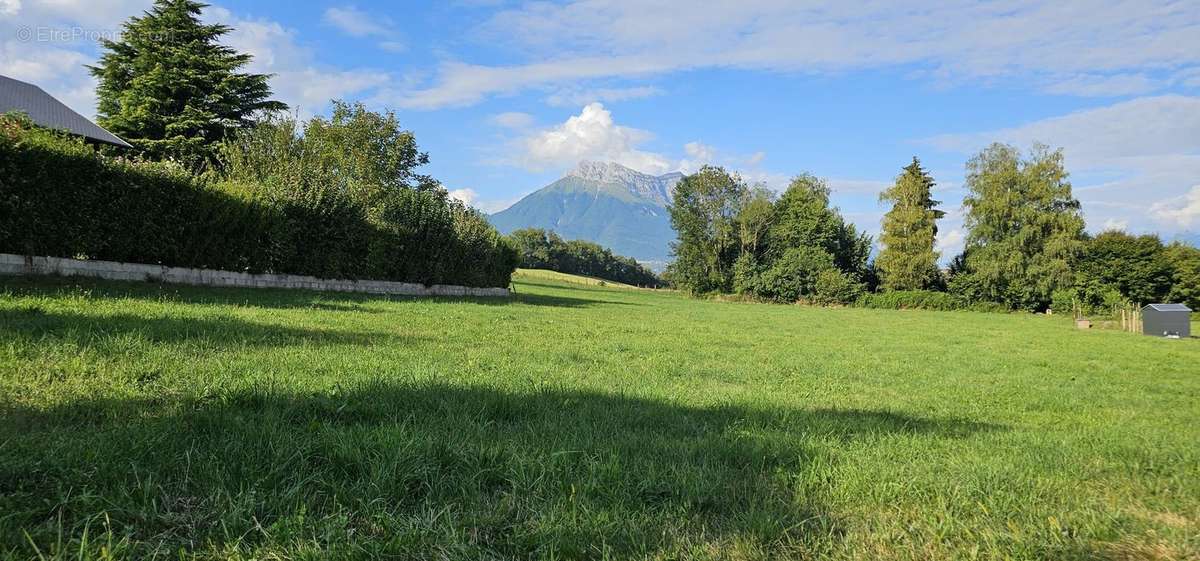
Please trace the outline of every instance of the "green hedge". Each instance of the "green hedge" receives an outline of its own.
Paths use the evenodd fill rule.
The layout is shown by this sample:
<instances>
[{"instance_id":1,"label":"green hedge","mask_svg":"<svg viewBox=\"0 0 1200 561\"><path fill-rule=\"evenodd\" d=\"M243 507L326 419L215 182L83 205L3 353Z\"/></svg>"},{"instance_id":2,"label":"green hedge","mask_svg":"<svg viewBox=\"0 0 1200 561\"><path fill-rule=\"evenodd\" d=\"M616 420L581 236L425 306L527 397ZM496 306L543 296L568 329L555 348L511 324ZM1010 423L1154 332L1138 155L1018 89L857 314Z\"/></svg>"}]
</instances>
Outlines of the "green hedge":
<instances>
[{"instance_id":1,"label":"green hedge","mask_svg":"<svg viewBox=\"0 0 1200 561\"><path fill-rule=\"evenodd\" d=\"M329 189L290 193L227 182L200 181L175 165L133 162L103 156L81 141L34 127L20 117L0 116L0 252L241 271L303 274L326 278L354 278L472 286L507 286L519 259L515 250L475 212L448 200L439 192L400 191L392 194L381 217L374 217L349 198ZM429 213L407 214L413 204L436 209L437 220L428 220Z\"/></svg>"},{"instance_id":2,"label":"green hedge","mask_svg":"<svg viewBox=\"0 0 1200 561\"><path fill-rule=\"evenodd\" d=\"M952 294L942 292L919 290L912 291L888 291L864 294L857 300L855 305L859 307L877 309L915 309L948 311L961 310L992 312L1006 312L1010 311L1007 307L1001 304L985 302L971 302Z\"/></svg>"}]
</instances>

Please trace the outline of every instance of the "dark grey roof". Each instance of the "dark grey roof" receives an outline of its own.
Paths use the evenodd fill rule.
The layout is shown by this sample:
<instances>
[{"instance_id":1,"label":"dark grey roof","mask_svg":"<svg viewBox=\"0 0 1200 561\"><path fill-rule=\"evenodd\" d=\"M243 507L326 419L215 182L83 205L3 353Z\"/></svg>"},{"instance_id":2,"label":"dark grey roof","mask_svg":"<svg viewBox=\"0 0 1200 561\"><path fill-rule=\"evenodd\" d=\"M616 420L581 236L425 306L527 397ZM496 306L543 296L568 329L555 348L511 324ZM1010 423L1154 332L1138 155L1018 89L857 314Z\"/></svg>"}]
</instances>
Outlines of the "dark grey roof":
<instances>
[{"instance_id":1,"label":"dark grey roof","mask_svg":"<svg viewBox=\"0 0 1200 561\"><path fill-rule=\"evenodd\" d=\"M26 114L33 122L41 126L54 129L62 129L74 134L96 141L123 147L131 147L128 143L71 109L37 86L4 76L0 76L0 113L18 112Z\"/></svg>"},{"instance_id":2,"label":"dark grey roof","mask_svg":"<svg viewBox=\"0 0 1200 561\"><path fill-rule=\"evenodd\" d=\"M1144 308L1150 308L1159 311L1182 312L1189 312L1193 311L1183 304L1149 304Z\"/></svg>"}]
</instances>

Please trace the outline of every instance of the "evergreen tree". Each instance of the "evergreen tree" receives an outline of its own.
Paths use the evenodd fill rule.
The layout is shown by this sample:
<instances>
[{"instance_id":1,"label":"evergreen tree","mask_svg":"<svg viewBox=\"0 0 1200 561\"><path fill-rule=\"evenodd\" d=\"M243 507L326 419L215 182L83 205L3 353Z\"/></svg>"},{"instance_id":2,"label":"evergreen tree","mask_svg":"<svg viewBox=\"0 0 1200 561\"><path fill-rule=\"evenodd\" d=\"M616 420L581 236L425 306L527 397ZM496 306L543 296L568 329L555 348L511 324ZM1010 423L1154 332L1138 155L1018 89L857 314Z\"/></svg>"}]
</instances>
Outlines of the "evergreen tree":
<instances>
[{"instance_id":1,"label":"evergreen tree","mask_svg":"<svg viewBox=\"0 0 1200 561\"><path fill-rule=\"evenodd\" d=\"M945 216L944 212L935 208L940 202L932 199L933 178L922 168L918 159L914 157L912 163L905 167L893 186L881 193L880 201L893 203L892 209L884 216L880 240L883 247L876 260L883 288L894 290L920 290L936 285L940 275L937 264L939 255L934 248L937 232L936 220Z\"/></svg>"},{"instance_id":2,"label":"evergreen tree","mask_svg":"<svg viewBox=\"0 0 1200 561\"><path fill-rule=\"evenodd\" d=\"M969 230L966 251L966 273L955 276L952 289L970 299L1005 303L1014 308L1039 311L1048 307L1053 291L1071 286L1073 281L1072 265L1083 249L1083 222L1079 202L1073 197L1061 150L1052 150L1037 144L1027 158L1023 158L1019 150L1009 145L993 144L968 162L966 183L969 193L963 200L967 211L965 224Z\"/></svg>"},{"instance_id":3,"label":"evergreen tree","mask_svg":"<svg viewBox=\"0 0 1200 561\"><path fill-rule=\"evenodd\" d=\"M141 16L132 18L125 23L119 40L102 40L104 52L97 65L88 68L98 80L98 122L109 130L127 140L149 158L158 160L171 159L195 170L215 163L216 143L233 131L252 125L257 112L287 109L283 103L272 101L267 75L238 73L252 58L218 43L231 29L225 25L200 23L200 14L207 5L191 0L156 0L155 5Z\"/></svg>"}]
</instances>

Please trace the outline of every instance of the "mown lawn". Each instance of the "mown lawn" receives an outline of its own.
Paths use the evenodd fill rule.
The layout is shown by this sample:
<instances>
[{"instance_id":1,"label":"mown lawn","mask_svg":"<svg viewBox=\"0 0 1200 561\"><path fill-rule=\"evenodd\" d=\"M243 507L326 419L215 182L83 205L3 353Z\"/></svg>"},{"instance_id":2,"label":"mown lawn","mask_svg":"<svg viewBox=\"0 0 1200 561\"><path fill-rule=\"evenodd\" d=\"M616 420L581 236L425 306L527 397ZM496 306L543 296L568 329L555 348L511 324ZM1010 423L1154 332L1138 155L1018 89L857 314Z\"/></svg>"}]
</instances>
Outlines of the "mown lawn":
<instances>
[{"instance_id":1,"label":"mown lawn","mask_svg":"<svg viewBox=\"0 0 1200 561\"><path fill-rule=\"evenodd\" d=\"M513 300L408 300L303 292L191 288L82 281L0 279L0 557L172 559L394 558L399 559L1196 559L1200 550L1200 340L1168 341L1115 332L1073 330L1066 319L1017 315L835 309L694 301L675 294L562 284L541 279L520 280Z\"/></svg>"}]
</instances>

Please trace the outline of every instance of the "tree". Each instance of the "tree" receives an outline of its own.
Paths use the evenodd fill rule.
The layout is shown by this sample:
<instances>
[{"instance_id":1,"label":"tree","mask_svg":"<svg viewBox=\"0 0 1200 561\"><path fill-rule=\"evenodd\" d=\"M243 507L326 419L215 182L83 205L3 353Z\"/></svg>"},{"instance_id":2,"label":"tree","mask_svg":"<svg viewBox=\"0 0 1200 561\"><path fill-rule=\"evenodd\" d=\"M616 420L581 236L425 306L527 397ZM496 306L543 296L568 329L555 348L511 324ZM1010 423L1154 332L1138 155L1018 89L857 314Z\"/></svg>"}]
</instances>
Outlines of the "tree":
<instances>
[{"instance_id":1,"label":"tree","mask_svg":"<svg viewBox=\"0 0 1200 561\"><path fill-rule=\"evenodd\" d=\"M1086 242L1084 254L1078 264L1078 274L1114 288L1130 301L1144 303L1159 302L1166 299L1171 289L1174 269L1159 238L1155 235L1134 236L1118 231L1107 231Z\"/></svg>"},{"instance_id":2,"label":"tree","mask_svg":"<svg viewBox=\"0 0 1200 561\"><path fill-rule=\"evenodd\" d=\"M933 178L922 168L918 159L914 157L912 163L904 168L893 185L880 195L880 202L891 202L893 206L883 219L880 241L883 247L876 260L883 288L893 290L921 290L936 285L940 274L937 263L939 255L934 249L937 232L936 220L945 216L944 212L935 208L940 202L932 199Z\"/></svg>"},{"instance_id":3,"label":"tree","mask_svg":"<svg viewBox=\"0 0 1200 561\"><path fill-rule=\"evenodd\" d=\"M748 190L737 214L736 221L741 254L746 255L758 256L763 245L767 231L772 221L774 213L774 193L764 187L758 186Z\"/></svg>"},{"instance_id":4,"label":"tree","mask_svg":"<svg viewBox=\"0 0 1200 561\"><path fill-rule=\"evenodd\" d=\"M1171 302L1182 303L1194 310L1200 310L1200 249L1176 241L1165 248L1165 254L1173 269L1172 287L1168 297Z\"/></svg>"},{"instance_id":5,"label":"tree","mask_svg":"<svg viewBox=\"0 0 1200 561\"><path fill-rule=\"evenodd\" d=\"M659 287L664 283L650 270L631 258L613 254L610 250L594 243L580 240L565 241L554 232L536 228L514 230L508 237L521 256L521 266L528 268L546 269L571 274L590 276L637 286Z\"/></svg>"},{"instance_id":6,"label":"tree","mask_svg":"<svg viewBox=\"0 0 1200 561\"><path fill-rule=\"evenodd\" d=\"M699 171L682 179L676 186L670 211L672 224L677 234L677 241L671 245L675 258L668 270L669 278L676 286L691 293L728 292L732 287L732 271L739 249L736 219L749 189L739 175L729 173L719 167L705 166Z\"/></svg>"},{"instance_id":7,"label":"tree","mask_svg":"<svg viewBox=\"0 0 1200 561\"><path fill-rule=\"evenodd\" d=\"M848 224L830 204L830 191L826 181L809 174L801 174L795 178L775 205L774 214L766 237L768 245L767 261L774 262L790 249L800 247L815 247L827 252L833 259L835 266L844 272L859 279L865 277L871 246L870 236L858 232L852 224Z\"/></svg>"},{"instance_id":8,"label":"tree","mask_svg":"<svg viewBox=\"0 0 1200 561\"><path fill-rule=\"evenodd\" d=\"M1049 306L1054 291L1073 284L1072 262L1082 253L1084 224L1078 201L1073 197L1061 150L1052 150L1037 144L1025 159L1015 147L994 143L968 162L966 183L969 193L964 199L967 226L966 273L955 276L952 288L967 298L1004 303L1016 309L1039 311Z\"/></svg>"},{"instance_id":9,"label":"tree","mask_svg":"<svg viewBox=\"0 0 1200 561\"><path fill-rule=\"evenodd\" d=\"M221 24L201 24L200 15L206 5L192 0L157 0L151 9L125 22L120 39L102 41L103 53L97 65L88 68L98 81L98 123L133 144L146 157L157 160L174 160L194 170L215 164L215 144L234 131L253 125L259 113L287 109L285 104L272 100L267 75L238 72L251 61L251 55L239 53L217 42L232 29Z\"/></svg>"}]
</instances>

